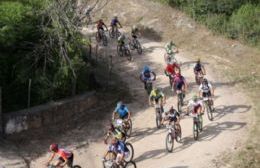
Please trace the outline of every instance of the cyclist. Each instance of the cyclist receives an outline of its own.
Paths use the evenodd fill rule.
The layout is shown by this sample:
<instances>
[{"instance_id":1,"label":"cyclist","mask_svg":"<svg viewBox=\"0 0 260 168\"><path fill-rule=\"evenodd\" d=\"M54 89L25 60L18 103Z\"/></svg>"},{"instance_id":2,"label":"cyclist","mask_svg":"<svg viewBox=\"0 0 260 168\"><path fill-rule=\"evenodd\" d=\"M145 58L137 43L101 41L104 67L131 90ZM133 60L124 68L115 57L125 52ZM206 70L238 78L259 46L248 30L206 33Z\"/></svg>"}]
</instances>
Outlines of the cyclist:
<instances>
[{"instance_id":1,"label":"cyclist","mask_svg":"<svg viewBox=\"0 0 260 168\"><path fill-rule=\"evenodd\" d=\"M186 81L184 77L181 75L181 71L180 69L176 69L176 74L173 79L173 85L175 89L177 94L182 92L185 98L185 93L187 89L188 86Z\"/></svg>"},{"instance_id":2,"label":"cyclist","mask_svg":"<svg viewBox=\"0 0 260 168\"><path fill-rule=\"evenodd\" d=\"M104 30L104 26L108 32L108 29L106 25L101 18L97 23L97 28L98 38L101 39L101 32L105 31Z\"/></svg>"},{"instance_id":3,"label":"cyclist","mask_svg":"<svg viewBox=\"0 0 260 168\"><path fill-rule=\"evenodd\" d=\"M118 44L120 48L124 46L125 46L126 42L125 43L126 38L124 34L122 33L118 38Z\"/></svg>"},{"instance_id":4,"label":"cyclist","mask_svg":"<svg viewBox=\"0 0 260 168\"><path fill-rule=\"evenodd\" d=\"M126 137L125 133L124 133L118 128L113 125L113 123L110 123L109 127L108 132L107 131L104 141L106 145L107 143L108 138L112 136L114 138L116 138L120 140L124 139L125 135Z\"/></svg>"},{"instance_id":5,"label":"cyclist","mask_svg":"<svg viewBox=\"0 0 260 168\"><path fill-rule=\"evenodd\" d=\"M126 145L125 142L121 141L117 140L119 139L113 138L111 143L108 148L108 149L104 155L103 160L105 160L108 155L112 153L116 156L116 164L118 165L122 165L122 161L123 162L125 157L129 155L129 150Z\"/></svg>"},{"instance_id":6,"label":"cyclist","mask_svg":"<svg viewBox=\"0 0 260 168\"><path fill-rule=\"evenodd\" d=\"M206 71L203 65L201 64L200 59L198 59L194 67L194 73L197 77L198 74L205 75L206 75Z\"/></svg>"},{"instance_id":7,"label":"cyclist","mask_svg":"<svg viewBox=\"0 0 260 168\"><path fill-rule=\"evenodd\" d=\"M159 103L161 108L161 111L164 112L163 105L166 104L166 97L162 91L162 89L160 88L154 88L151 92L149 98L149 105L153 105Z\"/></svg>"},{"instance_id":8,"label":"cyclist","mask_svg":"<svg viewBox=\"0 0 260 168\"><path fill-rule=\"evenodd\" d=\"M149 66L145 65L143 68L143 71L141 72L140 79L144 84L144 88L147 89L147 84L146 86L147 81L150 81L148 80L152 81L156 80L156 76L155 72L152 71Z\"/></svg>"},{"instance_id":9,"label":"cyclist","mask_svg":"<svg viewBox=\"0 0 260 168\"><path fill-rule=\"evenodd\" d=\"M179 124L180 120L180 115L178 111L173 108L173 107L172 105L169 111L164 113L165 115L163 118L162 122L160 123L164 124L164 122L168 121L168 125L173 124L171 123L178 124Z\"/></svg>"},{"instance_id":10,"label":"cyclist","mask_svg":"<svg viewBox=\"0 0 260 168\"><path fill-rule=\"evenodd\" d=\"M118 28L118 24L119 25L121 29L122 27L122 26L118 19L119 18L115 15L111 21L112 33L113 33L116 31L114 30Z\"/></svg>"},{"instance_id":11,"label":"cyclist","mask_svg":"<svg viewBox=\"0 0 260 168\"><path fill-rule=\"evenodd\" d=\"M210 101L212 106L213 106L213 101L212 96L214 96L214 90L211 84L211 82L210 84L206 78L204 78L200 86L199 87L199 93L200 97L205 98L203 97L208 97Z\"/></svg>"},{"instance_id":12,"label":"cyclist","mask_svg":"<svg viewBox=\"0 0 260 168\"><path fill-rule=\"evenodd\" d=\"M134 25L131 30L131 34L133 39L137 39L138 35L140 36L141 34L138 28L136 28L138 27Z\"/></svg>"},{"instance_id":13,"label":"cyclist","mask_svg":"<svg viewBox=\"0 0 260 168\"><path fill-rule=\"evenodd\" d=\"M50 150L52 153L52 154L48 162L47 163L48 166L52 160L53 160L56 155L59 157L57 163L53 165L55 166L58 167L63 167L67 165L70 168L72 168L73 164L73 154L72 152L65 149L59 148L58 144L51 144L50 146Z\"/></svg>"},{"instance_id":14,"label":"cyclist","mask_svg":"<svg viewBox=\"0 0 260 168\"><path fill-rule=\"evenodd\" d=\"M178 53L178 50L176 46L173 42L174 41L170 41L170 42L166 44L165 48L166 52L166 57L165 59L167 63L172 63L173 60L177 60L175 58L175 54Z\"/></svg>"},{"instance_id":15,"label":"cyclist","mask_svg":"<svg viewBox=\"0 0 260 168\"><path fill-rule=\"evenodd\" d=\"M131 116L131 114L126 105L122 103L124 102L120 101L117 103L117 105L113 113L113 119L115 119L115 116L118 115L120 119L126 120L125 119L129 120Z\"/></svg>"},{"instance_id":16,"label":"cyclist","mask_svg":"<svg viewBox=\"0 0 260 168\"><path fill-rule=\"evenodd\" d=\"M173 80L172 82L174 76L175 76L176 73L175 70L180 68L178 64L175 62L171 63L168 63L164 71L166 76L170 77L169 78L169 80L171 87L172 91L173 89L172 84Z\"/></svg>"},{"instance_id":17,"label":"cyclist","mask_svg":"<svg viewBox=\"0 0 260 168\"><path fill-rule=\"evenodd\" d=\"M191 98L193 99L189 101L186 115L189 115L190 107L193 115L194 114L203 115L204 113L204 109L203 102L200 100L199 99L197 95L195 95Z\"/></svg>"}]
</instances>

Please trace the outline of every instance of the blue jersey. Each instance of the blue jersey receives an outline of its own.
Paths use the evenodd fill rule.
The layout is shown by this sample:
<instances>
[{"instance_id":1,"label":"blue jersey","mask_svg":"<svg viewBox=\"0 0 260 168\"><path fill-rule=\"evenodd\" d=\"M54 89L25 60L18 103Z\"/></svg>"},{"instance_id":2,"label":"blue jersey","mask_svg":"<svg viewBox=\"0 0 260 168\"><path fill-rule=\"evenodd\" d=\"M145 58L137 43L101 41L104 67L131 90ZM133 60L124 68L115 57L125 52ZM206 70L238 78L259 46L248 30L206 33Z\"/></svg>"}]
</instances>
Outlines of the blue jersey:
<instances>
[{"instance_id":1,"label":"blue jersey","mask_svg":"<svg viewBox=\"0 0 260 168\"><path fill-rule=\"evenodd\" d=\"M128 108L124 105L122 105L119 107L117 106L115 110L115 112L117 112L119 114L120 118L123 118L127 116L129 112Z\"/></svg>"},{"instance_id":2,"label":"blue jersey","mask_svg":"<svg viewBox=\"0 0 260 168\"><path fill-rule=\"evenodd\" d=\"M111 24L112 26L116 26L119 22L118 19L112 19Z\"/></svg>"},{"instance_id":3,"label":"blue jersey","mask_svg":"<svg viewBox=\"0 0 260 168\"><path fill-rule=\"evenodd\" d=\"M109 152L110 152L123 153L121 154L128 152L129 152L129 150L124 142L120 141L119 141L115 144L111 144L109 147Z\"/></svg>"}]
</instances>

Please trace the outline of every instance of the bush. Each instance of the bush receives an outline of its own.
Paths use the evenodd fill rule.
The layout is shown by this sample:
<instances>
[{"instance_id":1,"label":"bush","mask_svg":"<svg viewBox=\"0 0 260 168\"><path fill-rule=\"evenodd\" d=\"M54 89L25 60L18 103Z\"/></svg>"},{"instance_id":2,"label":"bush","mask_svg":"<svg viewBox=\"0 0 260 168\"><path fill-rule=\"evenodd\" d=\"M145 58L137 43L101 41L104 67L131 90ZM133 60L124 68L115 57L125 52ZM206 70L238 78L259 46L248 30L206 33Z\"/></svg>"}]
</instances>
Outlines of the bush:
<instances>
[{"instance_id":1,"label":"bush","mask_svg":"<svg viewBox=\"0 0 260 168\"><path fill-rule=\"evenodd\" d=\"M250 4L246 4L246 5L241 6L241 8L231 16L229 26L228 32L231 37L240 38L246 41L255 45L257 45L260 41L260 5L255 6L255 5Z\"/></svg>"}]
</instances>

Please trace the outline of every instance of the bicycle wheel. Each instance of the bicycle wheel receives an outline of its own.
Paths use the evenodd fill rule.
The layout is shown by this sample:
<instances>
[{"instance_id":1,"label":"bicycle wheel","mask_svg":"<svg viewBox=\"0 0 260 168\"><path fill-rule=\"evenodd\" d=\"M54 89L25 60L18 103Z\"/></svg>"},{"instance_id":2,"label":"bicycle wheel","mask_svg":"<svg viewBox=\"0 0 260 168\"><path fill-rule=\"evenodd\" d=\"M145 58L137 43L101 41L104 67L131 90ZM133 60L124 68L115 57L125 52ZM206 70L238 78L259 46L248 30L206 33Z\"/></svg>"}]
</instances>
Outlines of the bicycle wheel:
<instances>
[{"instance_id":1,"label":"bicycle wheel","mask_svg":"<svg viewBox=\"0 0 260 168\"><path fill-rule=\"evenodd\" d=\"M198 122L199 126L198 124L200 133L203 129L203 120L202 115L197 116L200 118L198 118L199 120L199 124Z\"/></svg>"},{"instance_id":2,"label":"bicycle wheel","mask_svg":"<svg viewBox=\"0 0 260 168\"><path fill-rule=\"evenodd\" d=\"M196 122L194 122L193 126L193 130L194 140L198 140L198 136L199 132L198 127L198 123Z\"/></svg>"},{"instance_id":3,"label":"bicycle wheel","mask_svg":"<svg viewBox=\"0 0 260 168\"><path fill-rule=\"evenodd\" d=\"M109 31L109 34L110 38L114 38L114 32L112 32L112 27Z\"/></svg>"},{"instance_id":4,"label":"bicycle wheel","mask_svg":"<svg viewBox=\"0 0 260 168\"><path fill-rule=\"evenodd\" d=\"M137 167L135 162L133 161L129 161L131 162L126 162L125 166L123 167L126 168L136 168Z\"/></svg>"},{"instance_id":5,"label":"bicycle wheel","mask_svg":"<svg viewBox=\"0 0 260 168\"><path fill-rule=\"evenodd\" d=\"M137 53L140 55L142 54L142 47L139 41L137 39L136 42Z\"/></svg>"},{"instance_id":6,"label":"bicycle wheel","mask_svg":"<svg viewBox=\"0 0 260 168\"><path fill-rule=\"evenodd\" d=\"M182 110L182 95L180 94L178 94L178 100L177 104L178 112L180 112L181 114Z\"/></svg>"},{"instance_id":7,"label":"bicycle wheel","mask_svg":"<svg viewBox=\"0 0 260 168\"><path fill-rule=\"evenodd\" d=\"M132 56L130 50L127 48L125 48L125 54L130 62L131 60L132 62Z\"/></svg>"},{"instance_id":8,"label":"bicycle wheel","mask_svg":"<svg viewBox=\"0 0 260 168\"><path fill-rule=\"evenodd\" d=\"M213 121L213 115L211 105L210 107L209 102L207 102L206 105L207 115L209 120L212 121Z\"/></svg>"},{"instance_id":9,"label":"bicycle wheel","mask_svg":"<svg viewBox=\"0 0 260 168\"><path fill-rule=\"evenodd\" d=\"M108 45L108 41L106 35L104 33L102 37L103 41L103 45L106 46Z\"/></svg>"},{"instance_id":10,"label":"bicycle wheel","mask_svg":"<svg viewBox=\"0 0 260 168\"><path fill-rule=\"evenodd\" d=\"M128 127L126 132L126 136L129 137L130 137L130 136L132 132L132 123L131 119L129 120L128 121Z\"/></svg>"},{"instance_id":11,"label":"bicycle wheel","mask_svg":"<svg viewBox=\"0 0 260 168\"><path fill-rule=\"evenodd\" d=\"M174 139L172 137L171 133L168 133L166 137L166 149L168 152L172 152L173 151L174 143Z\"/></svg>"},{"instance_id":12,"label":"bicycle wheel","mask_svg":"<svg viewBox=\"0 0 260 168\"><path fill-rule=\"evenodd\" d=\"M122 46L121 48L118 44L117 49L118 56L122 57L124 53L123 52Z\"/></svg>"},{"instance_id":13,"label":"bicycle wheel","mask_svg":"<svg viewBox=\"0 0 260 168\"><path fill-rule=\"evenodd\" d=\"M74 165L76 166L73 166L73 168L80 168L82 167L78 165Z\"/></svg>"},{"instance_id":14,"label":"bicycle wheel","mask_svg":"<svg viewBox=\"0 0 260 168\"><path fill-rule=\"evenodd\" d=\"M181 127L178 123L178 126L174 126L178 128L176 129L175 127L176 133L175 132L176 137L175 135L175 139L177 142L181 142L182 134Z\"/></svg>"},{"instance_id":15,"label":"bicycle wheel","mask_svg":"<svg viewBox=\"0 0 260 168\"><path fill-rule=\"evenodd\" d=\"M129 151L129 154L126 158L125 156L125 161L128 162L132 161L132 160L134 156L134 149L131 143L127 142L126 143L126 147L127 147Z\"/></svg>"},{"instance_id":16,"label":"bicycle wheel","mask_svg":"<svg viewBox=\"0 0 260 168\"><path fill-rule=\"evenodd\" d=\"M159 109L156 109L156 125L158 129L161 127L161 113Z\"/></svg>"},{"instance_id":17,"label":"bicycle wheel","mask_svg":"<svg viewBox=\"0 0 260 168\"><path fill-rule=\"evenodd\" d=\"M151 92L153 87L152 83L146 83L146 90L148 95L150 95Z\"/></svg>"}]
</instances>

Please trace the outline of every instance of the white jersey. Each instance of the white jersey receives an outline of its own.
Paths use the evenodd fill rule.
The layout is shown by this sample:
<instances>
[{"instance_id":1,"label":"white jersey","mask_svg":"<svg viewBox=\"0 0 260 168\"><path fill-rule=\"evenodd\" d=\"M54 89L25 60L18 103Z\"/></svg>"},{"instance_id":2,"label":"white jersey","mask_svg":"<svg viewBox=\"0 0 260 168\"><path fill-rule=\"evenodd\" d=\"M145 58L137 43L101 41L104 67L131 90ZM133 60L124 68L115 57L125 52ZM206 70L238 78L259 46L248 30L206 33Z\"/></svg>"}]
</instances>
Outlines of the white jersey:
<instances>
[{"instance_id":1,"label":"white jersey","mask_svg":"<svg viewBox=\"0 0 260 168\"><path fill-rule=\"evenodd\" d=\"M203 104L203 101L201 100L196 101L196 102L192 100L190 100L188 104L188 107L193 109L194 108L200 105L202 108Z\"/></svg>"},{"instance_id":2,"label":"white jersey","mask_svg":"<svg viewBox=\"0 0 260 168\"><path fill-rule=\"evenodd\" d=\"M207 85L201 84L199 87L199 91L203 92L204 93L208 93L212 88L212 86L209 82Z\"/></svg>"}]
</instances>

